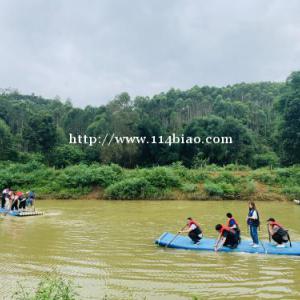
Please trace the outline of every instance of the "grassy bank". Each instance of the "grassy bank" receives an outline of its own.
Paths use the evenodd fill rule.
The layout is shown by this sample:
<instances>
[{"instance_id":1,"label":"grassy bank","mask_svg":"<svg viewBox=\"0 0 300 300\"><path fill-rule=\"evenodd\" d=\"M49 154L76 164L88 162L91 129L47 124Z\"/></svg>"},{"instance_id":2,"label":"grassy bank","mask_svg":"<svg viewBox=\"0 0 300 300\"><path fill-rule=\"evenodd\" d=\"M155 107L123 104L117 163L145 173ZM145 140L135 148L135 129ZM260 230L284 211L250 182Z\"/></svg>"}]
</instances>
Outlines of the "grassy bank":
<instances>
[{"instance_id":1,"label":"grassy bank","mask_svg":"<svg viewBox=\"0 0 300 300\"><path fill-rule=\"evenodd\" d=\"M243 166L229 165L222 167L212 165L196 169L187 169L178 163L167 167L162 167L127 169L122 168L117 165L103 165L97 164L87 165L83 164L71 166L64 169L58 169L50 168L36 161L25 164L11 163L0 163L0 189L8 186L15 190L34 190L39 198L55 198L59 199L78 198L121 199L186 199L195 200L218 199L288 200L300 197L300 166L296 167L271 169L265 168L253 170Z\"/></svg>"}]
</instances>

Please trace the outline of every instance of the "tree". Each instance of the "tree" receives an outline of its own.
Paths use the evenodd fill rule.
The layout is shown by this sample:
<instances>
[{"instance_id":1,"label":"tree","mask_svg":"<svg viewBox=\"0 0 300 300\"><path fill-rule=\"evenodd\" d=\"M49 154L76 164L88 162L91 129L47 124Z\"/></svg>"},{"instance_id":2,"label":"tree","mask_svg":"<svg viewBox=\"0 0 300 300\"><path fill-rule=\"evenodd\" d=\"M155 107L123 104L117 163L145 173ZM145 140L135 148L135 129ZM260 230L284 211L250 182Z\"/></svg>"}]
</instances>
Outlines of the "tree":
<instances>
[{"instance_id":1,"label":"tree","mask_svg":"<svg viewBox=\"0 0 300 300\"><path fill-rule=\"evenodd\" d=\"M51 151L56 144L57 138L57 133L55 125L54 125L52 117L48 114L44 114L40 115L34 115L30 118L29 122L29 126L24 134L25 139L28 145L28 150L34 152L41 152L47 155Z\"/></svg>"},{"instance_id":2,"label":"tree","mask_svg":"<svg viewBox=\"0 0 300 300\"><path fill-rule=\"evenodd\" d=\"M287 78L287 89L285 94L282 99L284 109L283 114L283 119L281 140L282 144L283 155L282 160L285 165L300 164L300 72L294 72Z\"/></svg>"},{"instance_id":3,"label":"tree","mask_svg":"<svg viewBox=\"0 0 300 300\"><path fill-rule=\"evenodd\" d=\"M67 145L63 145L55 147L51 153L50 156L49 160L51 164L59 168L63 168L70 165L76 164L83 160L85 156L84 153L78 146L74 145L70 145L66 144Z\"/></svg>"},{"instance_id":4,"label":"tree","mask_svg":"<svg viewBox=\"0 0 300 300\"><path fill-rule=\"evenodd\" d=\"M207 161L208 163L225 164L234 163L251 164L254 152L254 145L252 136L248 129L237 120L233 118L229 118L225 120L219 117L213 116L206 117L192 121L187 127L184 134L186 138L189 137L200 137L203 143L197 143L183 144L181 150L181 155L182 159L187 166L192 166L197 161ZM227 137L232 138L232 143L206 143L205 139L208 137L220 137L218 138Z\"/></svg>"},{"instance_id":5,"label":"tree","mask_svg":"<svg viewBox=\"0 0 300 300\"><path fill-rule=\"evenodd\" d=\"M14 144L13 137L11 133L10 129L6 123L1 119L0 120L0 160L14 160L16 157L16 153L14 149Z\"/></svg>"}]
</instances>

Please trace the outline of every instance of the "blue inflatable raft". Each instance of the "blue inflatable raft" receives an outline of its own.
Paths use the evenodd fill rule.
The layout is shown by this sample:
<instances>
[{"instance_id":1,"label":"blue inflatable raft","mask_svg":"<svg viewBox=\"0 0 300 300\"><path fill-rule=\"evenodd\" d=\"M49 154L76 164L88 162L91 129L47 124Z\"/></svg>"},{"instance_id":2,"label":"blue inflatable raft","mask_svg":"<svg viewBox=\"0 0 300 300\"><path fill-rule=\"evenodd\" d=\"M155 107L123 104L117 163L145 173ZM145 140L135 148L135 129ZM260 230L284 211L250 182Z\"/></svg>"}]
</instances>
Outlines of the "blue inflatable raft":
<instances>
[{"instance_id":1,"label":"blue inflatable raft","mask_svg":"<svg viewBox=\"0 0 300 300\"><path fill-rule=\"evenodd\" d=\"M0 213L2 213L6 215L14 216L18 217L33 216L43 215L43 212L35 211L17 210L9 210L1 208L0 209Z\"/></svg>"},{"instance_id":2,"label":"blue inflatable raft","mask_svg":"<svg viewBox=\"0 0 300 300\"><path fill-rule=\"evenodd\" d=\"M300 256L300 242L292 242L292 247L288 244L283 248L278 248L274 245L269 242L263 241L260 243L260 247L254 248L248 244L251 242L248 240L244 240L246 241L242 241L236 249L231 249L227 247L223 247L217 251L226 252L235 252L254 253L265 254L288 255L295 255ZM191 250L204 251L214 251L215 239L205 238L202 239L199 244L194 244L189 237L178 235L175 239L175 235L167 232L165 232L154 242L160 246L171 248Z\"/></svg>"}]
</instances>

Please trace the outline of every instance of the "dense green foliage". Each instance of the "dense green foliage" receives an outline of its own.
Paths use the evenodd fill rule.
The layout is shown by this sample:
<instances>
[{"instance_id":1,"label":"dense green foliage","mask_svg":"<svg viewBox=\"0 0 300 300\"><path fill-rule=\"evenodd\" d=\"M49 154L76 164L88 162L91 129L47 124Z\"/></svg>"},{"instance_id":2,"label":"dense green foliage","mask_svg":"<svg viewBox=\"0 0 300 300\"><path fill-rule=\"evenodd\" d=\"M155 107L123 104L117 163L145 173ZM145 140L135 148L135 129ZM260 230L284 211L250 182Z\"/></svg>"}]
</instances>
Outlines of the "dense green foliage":
<instances>
[{"instance_id":1,"label":"dense green foliage","mask_svg":"<svg viewBox=\"0 0 300 300\"><path fill-rule=\"evenodd\" d=\"M190 169L179 163L173 164L167 167L161 167L126 169L122 168L117 165L102 165L95 163L91 165L81 164L67 167L63 169L55 169L35 161L26 164L16 163L7 164L3 163L0 166L0 186L10 186L13 190L34 190L39 198L47 197L56 198L76 198L90 194L92 198L123 199L206 199L212 198L227 199L272 199L278 195L283 198L300 198L300 167L278 168L271 169L267 168L252 170L245 166L229 165L222 167L211 165L202 168Z\"/></svg>"},{"instance_id":2,"label":"dense green foliage","mask_svg":"<svg viewBox=\"0 0 300 300\"><path fill-rule=\"evenodd\" d=\"M285 94L281 101L280 106L283 113L282 134L281 132L283 151L283 163L290 165L297 163L298 165L300 162L300 72L295 72L289 77L287 81Z\"/></svg>"},{"instance_id":3,"label":"dense green foliage","mask_svg":"<svg viewBox=\"0 0 300 300\"><path fill-rule=\"evenodd\" d=\"M8 160L26 162L34 159L55 167L62 168L79 162L88 163L115 163L125 167L165 165L181 160L186 166L200 166L211 163L222 165L233 163L244 164L254 167L260 167L268 165L277 166L281 164L291 165L300 162L300 72L295 72L290 75L285 83L274 83L266 82L249 84L243 83L221 88L196 86L186 91L172 89L167 92L151 97L137 97L133 99L126 93L120 94L105 106L95 107L88 106L83 109L73 107L70 101L63 102L59 99L50 100L32 95L22 95L14 91L3 90L0 96L0 160ZM172 134L190 136L232 136L234 143L229 145L211 144L174 144L170 146L166 144L117 144L113 143L109 146L68 145L69 133L104 137L107 133L122 136L168 136Z\"/></svg>"}]
</instances>

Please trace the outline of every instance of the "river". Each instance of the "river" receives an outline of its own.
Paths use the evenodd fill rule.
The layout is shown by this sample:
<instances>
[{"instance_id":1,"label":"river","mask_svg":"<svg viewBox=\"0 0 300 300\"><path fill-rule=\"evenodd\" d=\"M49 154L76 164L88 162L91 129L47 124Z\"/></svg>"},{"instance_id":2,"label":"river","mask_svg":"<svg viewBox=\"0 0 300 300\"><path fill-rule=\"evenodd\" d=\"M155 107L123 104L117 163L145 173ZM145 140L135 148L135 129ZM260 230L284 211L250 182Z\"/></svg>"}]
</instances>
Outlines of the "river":
<instances>
[{"instance_id":1,"label":"river","mask_svg":"<svg viewBox=\"0 0 300 300\"><path fill-rule=\"evenodd\" d=\"M45 272L56 272L73 281L78 287L77 291L82 299L103 299L105 295L109 299L157 299L170 300L191 299L194 295L201 299L225 299L229 298L244 299L300 299L300 257L294 257L248 254L236 254L205 252L198 252L160 248L153 244L154 240L164 231L175 232L184 225L186 217L191 216L195 217L203 227L206 236L215 237L216 233L213 228L215 224L225 222L226 212L232 212L241 225L242 236L247 236L245 217L247 213L247 203L240 201L113 201L91 200L45 200L38 202L38 209L46 212L44 216L18 218L9 216L1 217L0 222L1 245L0 250L0 288L1 299L10 299L19 282L26 287L34 287ZM269 202L257 202L262 220L273 217L289 228L292 239L300 241L300 207L291 203ZM266 227L263 223L260 234L262 239L267 239Z\"/></svg>"}]
</instances>

